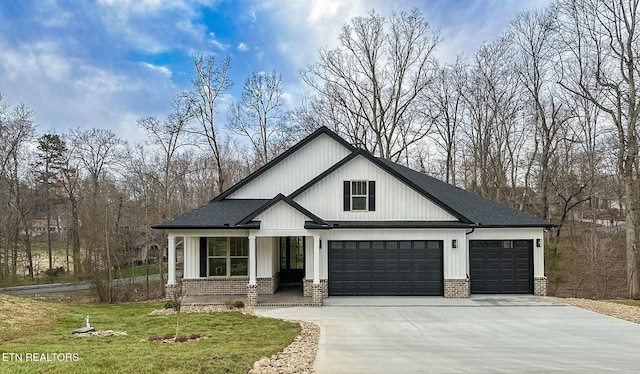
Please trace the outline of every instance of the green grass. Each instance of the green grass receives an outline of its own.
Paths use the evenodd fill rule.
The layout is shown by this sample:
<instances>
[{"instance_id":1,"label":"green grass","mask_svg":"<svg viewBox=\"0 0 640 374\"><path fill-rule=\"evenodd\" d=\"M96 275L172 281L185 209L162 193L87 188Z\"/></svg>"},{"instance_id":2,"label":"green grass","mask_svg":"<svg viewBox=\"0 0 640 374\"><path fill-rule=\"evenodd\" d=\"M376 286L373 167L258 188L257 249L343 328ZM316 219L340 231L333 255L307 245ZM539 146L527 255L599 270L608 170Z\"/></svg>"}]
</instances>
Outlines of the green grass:
<instances>
[{"instance_id":1,"label":"green grass","mask_svg":"<svg viewBox=\"0 0 640 374\"><path fill-rule=\"evenodd\" d=\"M45 238L44 241L32 242L31 246L32 250L32 253L48 253L48 245ZM66 243L63 241L52 241L52 253L56 254L66 254Z\"/></svg>"},{"instance_id":2,"label":"green grass","mask_svg":"<svg viewBox=\"0 0 640 374\"><path fill-rule=\"evenodd\" d=\"M132 268L129 267L120 269L120 274L117 278L123 279L130 278L133 272L133 277L146 276L147 272L146 268L148 268L148 274L150 275L159 274L159 265L143 265L141 266L136 266ZM167 274L167 266L164 266L163 274Z\"/></svg>"},{"instance_id":3,"label":"green grass","mask_svg":"<svg viewBox=\"0 0 640 374\"><path fill-rule=\"evenodd\" d=\"M5 373L225 373L246 373L259 358L271 356L289 344L299 332L299 325L279 320L255 317L235 312L207 313L181 313L180 318L180 335L200 334L203 338L197 341L181 343L148 342L149 335L162 336L175 333L176 315L164 316L147 315L151 310L162 308L162 304L88 305L73 305L51 304L23 299L32 310L35 303L56 311L55 316L45 313L48 318L34 317L35 324L23 328L19 323L9 332L1 334L7 339L0 346L0 354L36 353L41 354L64 353L77 354L78 361L56 362L32 362L0 361L0 372ZM103 338L93 337L75 337L70 334L72 330L84 325L84 319L88 314L91 319L91 325L98 330L126 331L128 336ZM4 308L9 315L18 298L0 295L0 314ZM5 307L5 298L11 298L11 306Z\"/></svg>"}]
</instances>

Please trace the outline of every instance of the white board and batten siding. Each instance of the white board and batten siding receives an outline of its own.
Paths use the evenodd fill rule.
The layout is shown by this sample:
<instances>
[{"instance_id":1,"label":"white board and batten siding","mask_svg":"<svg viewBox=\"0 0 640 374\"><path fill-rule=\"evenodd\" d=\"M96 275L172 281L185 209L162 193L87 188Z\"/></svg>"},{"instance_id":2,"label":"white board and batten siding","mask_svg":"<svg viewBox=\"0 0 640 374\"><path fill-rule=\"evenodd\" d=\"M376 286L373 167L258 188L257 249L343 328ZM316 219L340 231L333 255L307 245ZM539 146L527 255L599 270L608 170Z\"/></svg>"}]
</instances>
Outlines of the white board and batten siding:
<instances>
[{"instance_id":1,"label":"white board and batten siding","mask_svg":"<svg viewBox=\"0 0 640 374\"><path fill-rule=\"evenodd\" d=\"M305 236L305 279L313 279L314 275L313 253L314 249L314 236ZM327 245L326 241L321 238L322 243L322 247L320 250L320 279L328 279L328 257L326 252Z\"/></svg>"},{"instance_id":2,"label":"white board and batten siding","mask_svg":"<svg viewBox=\"0 0 640 374\"><path fill-rule=\"evenodd\" d=\"M192 279L199 278L199 269L200 265L199 261L200 255L200 236L196 237L184 237L184 271L183 275L184 279Z\"/></svg>"},{"instance_id":3,"label":"white board and batten siding","mask_svg":"<svg viewBox=\"0 0 640 374\"><path fill-rule=\"evenodd\" d=\"M279 271L279 237L256 237L257 259L257 278L269 278Z\"/></svg>"},{"instance_id":4,"label":"white board and batten siding","mask_svg":"<svg viewBox=\"0 0 640 374\"><path fill-rule=\"evenodd\" d=\"M532 240L533 244L533 255L534 277L544 277L544 228L479 228L481 229L476 229L468 235L468 240ZM540 247L536 246L538 238L540 242Z\"/></svg>"},{"instance_id":5,"label":"white board and batten siding","mask_svg":"<svg viewBox=\"0 0 640 374\"><path fill-rule=\"evenodd\" d=\"M306 221L311 220L306 216L285 202L280 201L254 218L254 221L260 221L260 229L253 231L256 236L304 236L309 234L304 227Z\"/></svg>"},{"instance_id":6,"label":"white board and batten siding","mask_svg":"<svg viewBox=\"0 0 640 374\"><path fill-rule=\"evenodd\" d=\"M226 198L233 199L270 199L279 194L289 195L296 190L347 156L351 152L331 137L325 134L321 134L316 138L251 181L247 184L231 194Z\"/></svg>"},{"instance_id":7,"label":"white board and batten siding","mask_svg":"<svg viewBox=\"0 0 640 374\"><path fill-rule=\"evenodd\" d=\"M406 221L414 220L425 221L458 221L452 215L385 171L362 156L358 156L330 174L295 198L295 201L316 215L326 220L367 221L401 220ZM376 182L375 211L343 211L343 181L352 181L354 180L367 180Z\"/></svg>"}]
</instances>

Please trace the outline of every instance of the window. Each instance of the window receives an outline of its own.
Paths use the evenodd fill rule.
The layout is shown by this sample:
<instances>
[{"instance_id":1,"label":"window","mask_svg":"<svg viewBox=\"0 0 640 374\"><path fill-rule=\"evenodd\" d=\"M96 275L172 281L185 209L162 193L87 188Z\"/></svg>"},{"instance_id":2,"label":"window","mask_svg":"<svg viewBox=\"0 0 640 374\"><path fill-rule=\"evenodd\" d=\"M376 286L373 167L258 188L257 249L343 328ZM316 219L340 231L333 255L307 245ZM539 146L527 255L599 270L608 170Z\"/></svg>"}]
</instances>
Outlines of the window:
<instances>
[{"instance_id":1,"label":"window","mask_svg":"<svg viewBox=\"0 0 640 374\"><path fill-rule=\"evenodd\" d=\"M343 181L344 198L343 202L344 206L344 211L375 211L375 197L376 185L375 181L354 180L354 181Z\"/></svg>"},{"instance_id":2,"label":"window","mask_svg":"<svg viewBox=\"0 0 640 374\"><path fill-rule=\"evenodd\" d=\"M248 238L237 237L225 238L213 238L208 238L207 252L208 258L208 276L248 276L248 261L249 243Z\"/></svg>"},{"instance_id":3,"label":"window","mask_svg":"<svg viewBox=\"0 0 640 374\"><path fill-rule=\"evenodd\" d=\"M284 269L288 270L293 269L304 269L304 237L280 237L280 269Z\"/></svg>"},{"instance_id":4,"label":"window","mask_svg":"<svg viewBox=\"0 0 640 374\"><path fill-rule=\"evenodd\" d=\"M351 181L351 210L363 211L367 210L367 196L368 198L367 189L367 181Z\"/></svg>"}]
</instances>

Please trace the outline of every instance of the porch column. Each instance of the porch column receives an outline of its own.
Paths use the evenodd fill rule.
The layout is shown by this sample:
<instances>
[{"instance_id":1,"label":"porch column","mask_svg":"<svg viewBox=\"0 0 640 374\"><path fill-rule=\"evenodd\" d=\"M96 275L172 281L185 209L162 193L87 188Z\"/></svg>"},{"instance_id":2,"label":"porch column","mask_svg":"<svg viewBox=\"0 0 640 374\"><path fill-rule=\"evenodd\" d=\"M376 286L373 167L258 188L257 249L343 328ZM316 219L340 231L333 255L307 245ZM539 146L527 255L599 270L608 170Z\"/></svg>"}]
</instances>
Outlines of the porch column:
<instances>
[{"instance_id":1,"label":"porch column","mask_svg":"<svg viewBox=\"0 0 640 374\"><path fill-rule=\"evenodd\" d=\"M257 280L257 269L256 265L257 263L256 240L256 236L249 236L249 285L256 285L257 283L256 278Z\"/></svg>"},{"instance_id":2,"label":"porch column","mask_svg":"<svg viewBox=\"0 0 640 374\"><path fill-rule=\"evenodd\" d=\"M168 274L167 285L176 285L176 255L175 240L175 236L169 235L168 238Z\"/></svg>"},{"instance_id":3,"label":"porch column","mask_svg":"<svg viewBox=\"0 0 640 374\"><path fill-rule=\"evenodd\" d=\"M256 260L257 256L256 249L256 236L249 236L249 282L247 285L247 306L256 306L257 302L257 284L256 277L257 270L256 266L257 262Z\"/></svg>"},{"instance_id":4,"label":"porch column","mask_svg":"<svg viewBox=\"0 0 640 374\"><path fill-rule=\"evenodd\" d=\"M313 239L314 246L313 257L313 284L320 284L320 236L314 236Z\"/></svg>"},{"instance_id":5,"label":"porch column","mask_svg":"<svg viewBox=\"0 0 640 374\"><path fill-rule=\"evenodd\" d=\"M312 295L312 303L315 305L322 305L323 293L322 286L320 282L320 236L317 235L313 237L314 246L313 257L313 266L314 270L313 274Z\"/></svg>"}]
</instances>

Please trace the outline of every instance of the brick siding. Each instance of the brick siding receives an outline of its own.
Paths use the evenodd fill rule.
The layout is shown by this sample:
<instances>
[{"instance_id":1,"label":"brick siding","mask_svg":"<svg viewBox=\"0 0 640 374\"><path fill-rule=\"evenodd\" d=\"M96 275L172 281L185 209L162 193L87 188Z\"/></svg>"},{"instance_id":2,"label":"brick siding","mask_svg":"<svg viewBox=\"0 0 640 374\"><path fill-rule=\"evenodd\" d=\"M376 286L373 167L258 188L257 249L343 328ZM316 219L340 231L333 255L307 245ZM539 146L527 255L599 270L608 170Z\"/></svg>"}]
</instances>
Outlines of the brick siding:
<instances>
[{"instance_id":1,"label":"brick siding","mask_svg":"<svg viewBox=\"0 0 640 374\"><path fill-rule=\"evenodd\" d=\"M541 296L546 296L547 292L547 278L545 277L535 277L534 280L534 295Z\"/></svg>"},{"instance_id":2,"label":"brick siding","mask_svg":"<svg viewBox=\"0 0 640 374\"><path fill-rule=\"evenodd\" d=\"M468 298L470 295L470 286L469 279L444 279L444 297L449 298Z\"/></svg>"}]
</instances>

